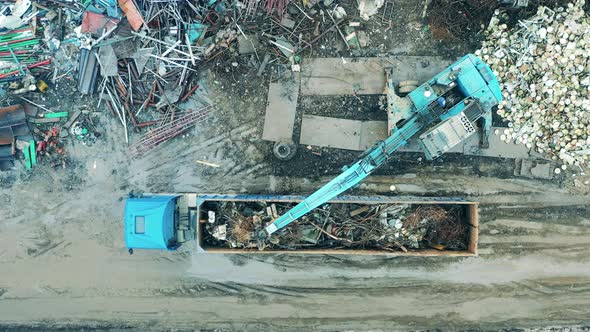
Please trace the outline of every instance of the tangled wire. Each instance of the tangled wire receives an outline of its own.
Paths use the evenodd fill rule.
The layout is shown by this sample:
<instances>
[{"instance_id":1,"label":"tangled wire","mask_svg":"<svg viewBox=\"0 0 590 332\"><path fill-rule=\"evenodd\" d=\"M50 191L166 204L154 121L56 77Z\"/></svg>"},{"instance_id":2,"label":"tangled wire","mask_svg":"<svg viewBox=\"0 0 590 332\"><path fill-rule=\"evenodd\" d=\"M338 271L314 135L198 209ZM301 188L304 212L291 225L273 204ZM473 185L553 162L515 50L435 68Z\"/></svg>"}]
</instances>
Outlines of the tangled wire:
<instances>
[{"instance_id":1,"label":"tangled wire","mask_svg":"<svg viewBox=\"0 0 590 332\"><path fill-rule=\"evenodd\" d=\"M418 208L414 214L417 215L421 218L430 218L431 223L424 239L432 246L441 245L448 249L459 250L467 249L468 225L461 221L461 209L457 208L453 208L446 210L437 206L424 206Z\"/></svg>"}]
</instances>

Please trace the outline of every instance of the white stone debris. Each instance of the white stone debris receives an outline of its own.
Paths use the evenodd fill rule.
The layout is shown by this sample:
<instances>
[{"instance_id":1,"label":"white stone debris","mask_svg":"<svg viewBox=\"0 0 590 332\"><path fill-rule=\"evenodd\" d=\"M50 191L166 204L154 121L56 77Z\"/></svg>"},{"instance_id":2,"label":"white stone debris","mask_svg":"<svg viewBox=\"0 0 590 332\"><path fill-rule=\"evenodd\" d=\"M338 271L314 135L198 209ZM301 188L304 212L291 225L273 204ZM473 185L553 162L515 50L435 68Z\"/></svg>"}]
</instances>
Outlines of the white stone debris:
<instances>
[{"instance_id":1,"label":"white stone debris","mask_svg":"<svg viewBox=\"0 0 590 332\"><path fill-rule=\"evenodd\" d=\"M498 114L509 123L501 138L507 142L513 141L531 147L536 151L566 164L587 167L590 155L581 153L590 147L590 19L583 10L584 0L577 0L563 8L558 8L554 11L546 7L540 6L536 15L528 20L522 20L510 31L506 24L501 24L502 16L497 10L487 30L487 38L476 54L489 64L500 82L504 99L498 106Z\"/></svg>"},{"instance_id":2,"label":"white stone debris","mask_svg":"<svg viewBox=\"0 0 590 332\"><path fill-rule=\"evenodd\" d=\"M358 9L360 13L360 17L366 21L368 21L369 20L371 16L375 15L384 4L386 0L360 0L358 4Z\"/></svg>"}]
</instances>

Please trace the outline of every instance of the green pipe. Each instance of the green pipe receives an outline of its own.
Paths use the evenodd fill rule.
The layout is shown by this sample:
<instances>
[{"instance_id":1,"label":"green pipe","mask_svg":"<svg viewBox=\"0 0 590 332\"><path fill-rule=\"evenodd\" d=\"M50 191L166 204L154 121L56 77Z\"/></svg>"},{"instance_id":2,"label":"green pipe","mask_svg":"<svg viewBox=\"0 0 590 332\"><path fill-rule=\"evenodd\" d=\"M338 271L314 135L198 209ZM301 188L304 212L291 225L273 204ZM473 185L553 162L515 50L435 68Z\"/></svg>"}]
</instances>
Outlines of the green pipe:
<instances>
[{"instance_id":1,"label":"green pipe","mask_svg":"<svg viewBox=\"0 0 590 332\"><path fill-rule=\"evenodd\" d=\"M15 33L2 35L0 35L0 39L14 39L18 37L27 38L34 37L34 34L31 32L19 32Z\"/></svg>"},{"instance_id":2,"label":"green pipe","mask_svg":"<svg viewBox=\"0 0 590 332\"><path fill-rule=\"evenodd\" d=\"M9 45L4 45L0 46L0 49L5 49L7 52L9 48L16 49L20 48L21 47L31 46L39 44L39 40L31 40L29 41L28 41L13 43Z\"/></svg>"},{"instance_id":3,"label":"green pipe","mask_svg":"<svg viewBox=\"0 0 590 332\"><path fill-rule=\"evenodd\" d=\"M52 113L47 113L43 116L46 118L55 118L66 117L70 114L67 112L56 112Z\"/></svg>"},{"instance_id":4,"label":"green pipe","mask_svg":"<svg viewBox=\"0 0 590 332\"><path fill-rule=\"evenodd\" d=\"M29 143L30 143L29 146L30 150L31 164L32 166L37 164L36 157L36 151L35 142L34 140L30 140Z\"/></svg>"},{"instance_id":5,"label":"green pipe","mask_svg":"<svg viewBox=\"0 0 590 332\"><path fill-rule=\"evenodd\" d=\"M12 48L9 48L9 50L13 59L18 66L20 71L23 76L27 75L26 74L23 68L15 54Z\"/></svg>"},{"instance_id":6,"label":"green pipe","mask_svg":"<svg viewBox=\"0 0 590 332\"><path fill-rule=\"evenodd\" d=\"M0 52L5 52L12 48L14 50L18 50L21 48L26 48L39 44L39 41L37 40L34 40L30 41L12 44L8 47L9 46L0 46Z\"/></svg>"},{"instance_id":7,"label":"green pipe","mask_svg":"<svg viewBox=\"0 0 590 332\"><path fill-rule=\"evenodd\" d=\"M32 168L31 161L30 148L27 148L23 150L23 151L25 158L25 165L27 169L31 169Z\"/></svg>"}]
</instances>

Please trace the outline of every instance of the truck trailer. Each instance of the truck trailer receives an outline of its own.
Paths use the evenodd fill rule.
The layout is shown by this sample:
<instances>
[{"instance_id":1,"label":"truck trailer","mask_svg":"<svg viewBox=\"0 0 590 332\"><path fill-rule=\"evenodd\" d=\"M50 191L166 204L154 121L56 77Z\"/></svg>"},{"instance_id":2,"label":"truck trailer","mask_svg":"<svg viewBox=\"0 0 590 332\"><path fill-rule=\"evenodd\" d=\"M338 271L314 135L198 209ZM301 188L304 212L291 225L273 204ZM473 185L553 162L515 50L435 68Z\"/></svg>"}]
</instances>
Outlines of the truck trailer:
<instances>
[{"instance_id":1,"label":"truck trailer","mask_svg":"<svg viewBox=\"0 0 590 332\"><path fill-rule=\"evenodd\" d=\"M417 249L409 248L402 250L381 249L373 247L336 246L332 247L326 245L319 247L309 244L303 247L291 248L279 248L267 247L263 249L227 245L225 241L211 241L210 225L212 217L217 224L222 224L220 206L232 205L253 206L262 212L257 213L264 218L268 217L268 221L263 220L258 230L251 229L247 236L255 238L258 231L266 226L277 213L275 206L289 207L305 200L306 196L262 195L232 195L182 193L178 194L146 194L127 198L125 212L125 242L131 254L134 249L147 249L176 250L183 245L191 245L197 252L232 254L256 253L329 254L447 256L476 256L478 235L478 203L460 198L430 197L346 196L336 197L319 208L327 209L330 205L337 206L341 209L347 208L354 209L348 216L355 214L362 216L363 211L374 211L383 207L405 207L442 208L461 210L460 221L465 227L465 247L459 250L451 250L447 248L432 246ZM280 231L275 235L280 236L290 231L297 223ZM334 220L335 224L346 223L348 218L341 220ZM257 240L267 243L273 239L262 238ZM318 234L328 239L334 235ZM250 214L256 215L256 210Z\"/></svg>"}]
</instances>

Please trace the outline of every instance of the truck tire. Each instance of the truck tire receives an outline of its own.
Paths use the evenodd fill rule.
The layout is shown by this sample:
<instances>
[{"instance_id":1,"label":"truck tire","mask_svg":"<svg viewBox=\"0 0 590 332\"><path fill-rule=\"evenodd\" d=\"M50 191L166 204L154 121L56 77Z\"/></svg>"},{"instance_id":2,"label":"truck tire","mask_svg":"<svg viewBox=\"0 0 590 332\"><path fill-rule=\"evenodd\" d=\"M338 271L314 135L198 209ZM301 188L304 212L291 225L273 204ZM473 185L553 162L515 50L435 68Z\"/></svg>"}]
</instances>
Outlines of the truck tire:
<instances>
[{"instance_id":1,"label":"truck tire","mask_svg":"<svg viewBox=\"0 0 590 332\"><path fill-rule=\"evenodd\" d=\"M277 159L284 161L290 160L291 159L295 156L297 148L295 144L292 143L276 142L273 148L273 153Z\"/></svg>"}]
</instances>

